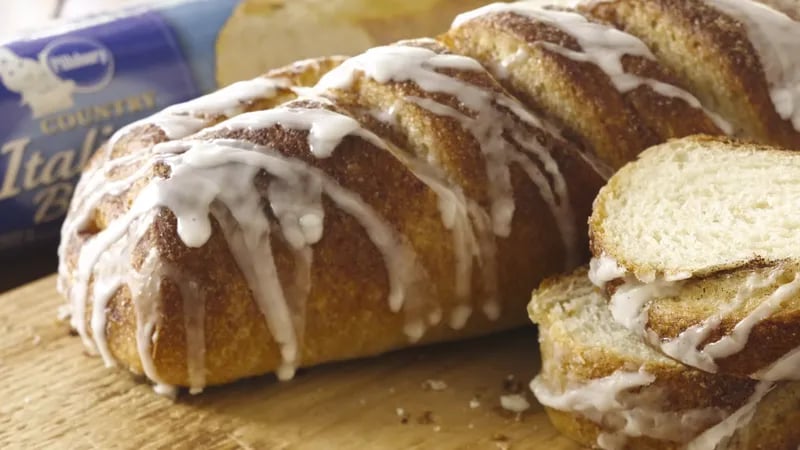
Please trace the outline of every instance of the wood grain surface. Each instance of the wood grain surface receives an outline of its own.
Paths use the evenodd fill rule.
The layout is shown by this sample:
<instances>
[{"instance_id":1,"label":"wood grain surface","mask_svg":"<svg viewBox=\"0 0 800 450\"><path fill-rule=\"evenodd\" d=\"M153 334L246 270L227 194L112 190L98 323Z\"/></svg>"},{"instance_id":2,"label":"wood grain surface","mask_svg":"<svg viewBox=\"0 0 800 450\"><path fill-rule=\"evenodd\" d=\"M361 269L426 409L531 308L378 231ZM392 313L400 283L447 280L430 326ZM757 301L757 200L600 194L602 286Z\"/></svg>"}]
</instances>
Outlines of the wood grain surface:
<instances>
[{"instance_id":1,"label":"wood grain surface","mask_svg":"<svg viewBox=\"0 0 800 450\"><path fill-rule=\"evenodd\" d=\"M293 382L279 383L270 375L209 390L195 397L183 392L174 400L156 395L148 385L119 369L105 368L99 358L86 356L79 338L70 335L67 325L55 319L62 300L55 290L55 278L51 276L0 296L0 448L137 449L141 448L264 449L515 449L571 450L580 448L557 434L526 388L539 366L535 331L529 329L463 342L402 351L371 359L333 364L301 371ZM499 395L520 389L533 406L520 416L501 409Z\"/></svg>"}]
</instances>

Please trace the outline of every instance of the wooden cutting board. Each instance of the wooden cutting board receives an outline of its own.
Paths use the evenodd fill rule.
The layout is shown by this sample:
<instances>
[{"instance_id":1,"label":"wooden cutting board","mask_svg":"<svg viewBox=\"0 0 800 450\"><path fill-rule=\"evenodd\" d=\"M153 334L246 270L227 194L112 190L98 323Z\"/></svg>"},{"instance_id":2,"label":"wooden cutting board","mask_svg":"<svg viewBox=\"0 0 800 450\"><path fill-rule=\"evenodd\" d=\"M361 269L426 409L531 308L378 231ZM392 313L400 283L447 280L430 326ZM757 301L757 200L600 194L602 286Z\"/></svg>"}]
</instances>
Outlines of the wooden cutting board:
<instances>
[{"instance_id":1,"label":"wooden cutting board","mask_svg":"<svg viewBox=\"0 0 800 450\"><path fill-rule=\"evenodd\" d=\"M207 390L196 397L182 392L175 401L155 394L147 384L119 369L106 369L98 358L86 356L81 343L55 315L62 300L55 290L55 277L48 277L0 296L0 448L138 449L143 448L344 449L527 449L567 450L580 448L556 433L526 387L539 365L535 332L531 328L464 342L402 351L366 360L333 364L301 371L292 382L281 383L268 376ZM519 416L500 408L499 395L519 388L533 406Z\"/></svg>"}]
</instances>

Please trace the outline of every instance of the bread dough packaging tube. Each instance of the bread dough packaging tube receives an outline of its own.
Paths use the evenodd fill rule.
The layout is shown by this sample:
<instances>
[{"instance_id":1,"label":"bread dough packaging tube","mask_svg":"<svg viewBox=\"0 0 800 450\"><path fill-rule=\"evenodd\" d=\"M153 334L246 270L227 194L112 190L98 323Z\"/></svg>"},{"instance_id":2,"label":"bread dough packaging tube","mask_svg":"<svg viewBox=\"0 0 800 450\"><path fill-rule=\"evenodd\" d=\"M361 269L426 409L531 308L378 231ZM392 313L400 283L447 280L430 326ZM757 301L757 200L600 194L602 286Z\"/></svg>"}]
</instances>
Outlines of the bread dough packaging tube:
<instances>
[{"instance_id":1,"label":"bread dough packaging tube","mask_svg":"<svg viewBox=\"0 0 800 450\"><path fill-rule=\"evenodd\" d=\"M166 107L298 59L330 54L354 54L370 47L404 38L443 32L457 13L483 3L479 0L421 0L398 2L387 0L204 0L183 0L119 11L72 22L59 22L42 30L5 38L0 44L0 258L14 255L37 243L52 251L81 169L93 152L119 128Z\"/></svg>"}]
</instances>

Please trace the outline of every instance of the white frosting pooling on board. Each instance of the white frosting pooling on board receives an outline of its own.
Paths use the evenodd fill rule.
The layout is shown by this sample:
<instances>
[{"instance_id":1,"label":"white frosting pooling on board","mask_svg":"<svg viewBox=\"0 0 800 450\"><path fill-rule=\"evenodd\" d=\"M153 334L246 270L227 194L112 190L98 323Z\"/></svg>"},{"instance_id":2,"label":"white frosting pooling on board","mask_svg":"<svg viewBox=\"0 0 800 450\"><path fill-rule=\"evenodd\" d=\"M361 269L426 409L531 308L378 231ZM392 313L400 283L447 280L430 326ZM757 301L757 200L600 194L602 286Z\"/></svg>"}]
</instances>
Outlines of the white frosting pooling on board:
<instances>
[{"instance_id":1,"label":"white frosting pooling on board","mask_svg":"<svg viewBox=\"0 0 800 450\"><path fill-rule=\"evenodd\" d=\"M467 22L485 15L503 13L513 13L527 17L556 28L574 38L580 47L579 52L551 42L539 41L538 45L575 61L591 63L601 69L620 93L626 93L645 84L662 96L680 99L694 108L703 110L721 130L728 134L733 133L733 127L720 116L705 109L696 97L688 92L673 85L655 79L642 77L625 71L622 60L625 55L640 57L655 61L655 57L643 41L632 35L603 24L592 22L578 12L550 9L540 1L520 1L508 3L494 3L458 16L453 23L452 27L458 27Z\"/></svg>"},{"instance_id":2,"label":"white frosting pooling on board","mask_svg":"<svg viewBox=\"0 0 800 450\"><path fill-rule=\"evenodd\" d=\"M785 14L762 3L750 0L705 0L708 4L745 25L750 42L757 53L766 77L770 92L770 97L780 117L791 122L795 129L800 131L800 58L796 55L800 54L800 22L794 20Z\"/></svg>"},{"instance_id":3,"label":"white frosting pooling on board","mask_svg":"<svg viewBox=\"0 0 800 450\"><path fill-rule=\"evenodd\" d=\"M562 240L570 256L576 255L574 219L564 178L553 158L533 136L514 137L513 141L505 135L515 127L509 124L510 116L499 110L498 105L507 109L518 119L534 127L550 131L550 127L528 112L514 99L462 81L441 71L445 69L463 71L485 72L484 68L474 59L458 55L438 53L427 48L405 45L393 45L374 48L345 62L324 76L317 85L319 90L345 89L352 86L359 72L380 83L412 81L425 92L446 94L458 100L471 113L466 113L429 98L412 98L408 99L435 114L454 118L472 133L484 153L489 183L492 225L495 234L502 237L509 236L515 206L510 171L512 162L521 166L535 184L557 222L562 234ZM535 156L544 169L533 163L528 155ZM552 186L547 177L553 179Z\"/></svg>"},{"instance_id":4,"label":"white frosting pooling on board","mask_svg":"<svg viewBox=\"0 0 800 450\"><path fill-rule=\"evenodd\" d=\"M727 415L724 410L714 407L687 410L671 411L662 409L667 399L660 388L651 385L657 381L657 377L642 369L637 372L617 371L606 377L591 380L568 386L561 392L556 392L550 388L540 375L531 382L531 388L536 398L541 404L554 409L579 414L602 426L605 431L598 435L597 445L606 450L617 450L625 447L629 438L643 437L679 442L686 442L698 433L722 421Z\"/></svg>"}]
</instances>

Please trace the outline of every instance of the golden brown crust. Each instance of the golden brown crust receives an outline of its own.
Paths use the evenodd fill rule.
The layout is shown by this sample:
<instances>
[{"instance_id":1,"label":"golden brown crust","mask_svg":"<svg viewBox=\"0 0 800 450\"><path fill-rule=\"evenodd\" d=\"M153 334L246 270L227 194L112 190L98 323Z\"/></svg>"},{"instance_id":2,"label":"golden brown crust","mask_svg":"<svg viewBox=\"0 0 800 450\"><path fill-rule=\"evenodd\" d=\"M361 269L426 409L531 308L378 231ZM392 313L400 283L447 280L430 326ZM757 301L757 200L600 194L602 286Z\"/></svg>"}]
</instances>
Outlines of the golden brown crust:
<instances>
[{"instance_id":1,"label":"golden brown crust","mask_svg":"<svg viewBox=\"0 0 800 450\"><path fill-rule=\"evenodd\" d=\"M577 141L614 167L619 167L634 158L642 150L666 139L700 133L722 133L703 111L692 107L681 99L662 96L645 84L626 93L620 93L605 72L593 63L574 60L548 48L542 43L550 43L574 51L581 51L581 47L573 36L551 25L512 12L499 12L480 16L461 25L442 37L444 43L456 52L469 55L494 68L499 80L533 110L541 111L563 127L565 135ZM674 78L653 60L627 54L621 62L628 73L673 84ZM525 52L525 58L514 58L520 48ZM502 70L497 68L500 61L507 65Z\"/></svg>"},{"instance_id":2,"label":"golden brown crust","mask_svg":"<svg viewBox=\"0 0 800 450\"><path fill-rule=\"evenodd\" d=\"M326 361L371 355L407 345L407 339L403 332L404 316L390 311L387 303L388 285L381 256L355 220L326 203L326 233L316 246L302 349L302 365L311 365ZM411 241L431 276L446 312L455 300L452 288L454 279L451 240L440 221L435 195L388 153L359 138L346 138L329 159L315 159L307 149L305 134L275 127L255 132L227 131L213 134L214 138L233 138L259 144L269 144L283 153L323 170L344 187L356 192ZM160 216L135 257L143 258L145 247L156 247L165 262L180 269L183 276L196 281L206 296L206 350L207 384L212 385L273 371L280 361L276 345L219 228L215 227L209 242L200 248L188 248L178 239L173 214L166 212ZM167 281L161 288L162 311L152 354L158 373L167 384L188 385L183 302L180 292ZM109 343L115 357L136 372L142 371L135 342L136 325L128 291L123 289L111 299L108 332ZM523 323L523 317L506 314L498 322L489 322L476 312L467 329L456 332L442 326L428 332L423 343L472 335ZM288 283L294 267L286 245L276 234L272 241L280 277ZM508 302L505 306L511 309L521 309L528 287L516 282L502 292L519 303ZM295 108L304 104L296 101Z\"/></svg>"},{"instance_id":3,"label":"golden brown crust","mask_svg":"<svg viewBox=\"0 0 800 450\"><path fill-rule=\"evenodd\" d=\"M746 28L742 24L700 0L615 0L607 2L590 2L583 6L584 10L594 16L615 24L618 28L635 35L647 43L661 62L678 76L684 86L704 103L731 121L743 135L761 142L800 150L800 132L794 129L790 121L782 119L777 113L771 100L767 81L759 58L748 37Z\"/></svg>"},{"instance_id":4,"label":"golden brown crust","mask_svg":"<svg viewBox=\"0 0 800 450\"><path fill-rule=\"evenodd\" d=\"M453 330L447 324L447 314L457 305L454 245L449 231L443 225L436 194L405 167L395 152L422 155L411 127L390 128L369 119L366 109L386 106L379 102L398 101L408 107L407 95L426 98L435 96L408 82L380 84L361 78L349 90L329 91L333 104L299 99L283 105L295 109L329 109L356 117L393 146L390 152L356 136L347 136L328 158L317 158L309 151L308 132L282 128L278 125L260 129L217 129L190 136L193 140L229 139L266 146L321 171L344 188L356 193L410 243L429 275L429 288L444 312L445 320L427 331L420 343L462 338L524 324L524 308L530 291L543 276L565 268L566 254L557 226L538 190L521 169L511 166L516 205L511 237L496 239L501 308L507 312L494 322L483 316L478 300L486 291L478 269L473 274L474 311L465 329ZM304 330L300 342L300 365L308 366L328 361L368 356L410 345L403 329L406 319L403 312L391 312L387 301L389 285L383 258L358 222L324 199L325 231L321 240L315 244L309 295L304 312ZM212 385L275 371L281 362L278 347L215 218L209 242L198 248L186 247L178 236L174 214L163 209L133 255L135 269L140 267L149 248L156 248L163 264L186 279L192 280L205 298L205 348L206 384ZM421 107L399 108L398 116L417 124L433 138L426 150L435 152L445 171L485 208L489 202L484 156L468 130L450 118L436 116ZM151 352L156 371L164 383L188 386L185 303L197 300L182 298L180 290L168 274L161 286L159 320ZM603 181L570 145L533 128L529 132L549 149L572 183L570 200L576 208L576 227L582 230L576 239L583 240L592 197ZM137 351L136 318L129 290L123 287L109 302L108 342L113 356L136 373L144 371ZM126 211L142 184L153 176L170 177L167 168L160 167L125 194L101 201L93 228L98 232ZM271 242L281 284L290 286L295 267L292 253L280 233L272 233ZM489 75L471 71L448 74L491 91L503 92ZM129 153L166 138L156 130L154 137L140 143L136 134L117 143ZM68 242L67 284L74 283L76 255L82 242ZM318 75L293 78L299 84L310 84ZM456 108L463 108L453 99L435 98ZM267 180L256 178L256 189L265 189ZM252 109L274 105L257 104ZM86 311L87 324L92 311Z\"/></svg>"}]
</instances>

